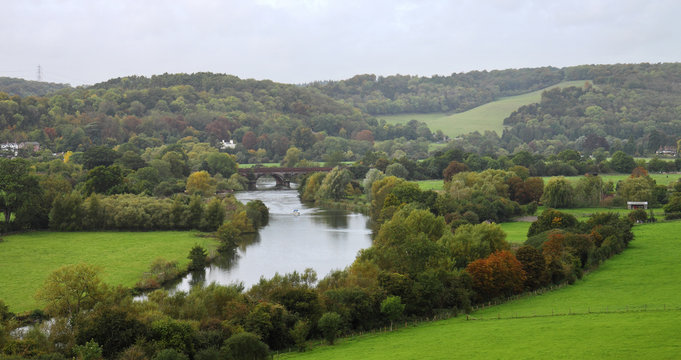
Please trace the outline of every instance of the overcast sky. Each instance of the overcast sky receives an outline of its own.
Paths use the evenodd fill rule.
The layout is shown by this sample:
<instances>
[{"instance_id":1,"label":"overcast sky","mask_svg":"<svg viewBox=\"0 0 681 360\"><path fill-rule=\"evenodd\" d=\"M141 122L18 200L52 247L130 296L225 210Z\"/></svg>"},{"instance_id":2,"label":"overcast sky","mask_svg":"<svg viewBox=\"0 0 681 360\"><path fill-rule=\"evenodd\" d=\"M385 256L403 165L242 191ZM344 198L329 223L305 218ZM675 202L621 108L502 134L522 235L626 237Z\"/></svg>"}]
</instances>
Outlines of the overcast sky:
<instances>
[{"instance_id":1,"label":"overcast sky","mask_svg":"<svg viewBox=\"0 0 681 360\"><path fill-rule=\"evenodd\" d=\"M40 64L44 81L69 83L73 85L92 84L121 76L206 71L232 74L244 78L267 79L289 83L345 79L357 74L371 73L379 75L404 74L428 76L480 70L588 64L681 61L681 0L595 0L591 1L503 0L438 1L434 0L137 0L0 0L0 76L18 77L35 80Z\"/></svg>"}]
</instances>

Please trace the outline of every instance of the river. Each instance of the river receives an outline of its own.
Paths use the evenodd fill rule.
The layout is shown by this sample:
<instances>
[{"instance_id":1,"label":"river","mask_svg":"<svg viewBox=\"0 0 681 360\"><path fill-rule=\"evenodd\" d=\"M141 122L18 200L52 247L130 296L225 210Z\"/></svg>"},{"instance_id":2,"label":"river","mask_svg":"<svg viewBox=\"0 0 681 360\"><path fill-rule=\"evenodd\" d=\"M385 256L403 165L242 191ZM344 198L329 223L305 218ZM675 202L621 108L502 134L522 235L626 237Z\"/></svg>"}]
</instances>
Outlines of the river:
<instances>
[{"instance_id":1,"label":"river","mask_svg":"<svg viewBox=\"0 0 681 360\"><path fill-rule=\"evenodd\" d=\"M297 190L271 190L266 190L239 192L234 195L243 203L257 199L262 200L269 209L270 215L269 223L259 230L258 234L251 238L238 248L232 256L226 255L217 258L203 272L189 274L169 290L174 291L188 291L192 285L200 283L209 284L213 282L224 285L241 282L247 288L258 282L261 277L270 278L276 273L283 274L295 271L302 273L307 268L315 269L320 280L331 271L344 268L353 262L359 250L371 246L371 231L368 225L369 218L362 214L339 210L320 209L303 204L299 201ZM258 187L273 187L273 182L259 182ZM293 216L296 208L300 215Z\"/></svg>"}]
</instances>

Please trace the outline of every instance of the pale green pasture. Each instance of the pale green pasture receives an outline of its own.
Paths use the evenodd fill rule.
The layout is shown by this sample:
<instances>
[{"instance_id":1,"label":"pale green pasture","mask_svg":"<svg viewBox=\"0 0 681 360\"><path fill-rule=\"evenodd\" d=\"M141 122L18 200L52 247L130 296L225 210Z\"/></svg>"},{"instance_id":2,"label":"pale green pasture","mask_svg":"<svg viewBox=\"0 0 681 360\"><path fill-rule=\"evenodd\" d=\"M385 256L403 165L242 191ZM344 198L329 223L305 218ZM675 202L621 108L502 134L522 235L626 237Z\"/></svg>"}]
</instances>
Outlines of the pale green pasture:
<instances>
[{"instance_id":1,"label":"pale green pasture","mask_svg":"<svg viewBox=\"0 0 681 360\"><path fill-rule=\"evenodd\" d=\"M441 130L450 137L454 137L476 131L483 133L486 131L494 131L501 135L503 128L503 120L520 107L527 104L538 103L541 99L542 92L556 87L584 86L585 80L577 81L562 82L550 87L536 91L520 95L501 98L495 101L485 104L464 112L452 114L448 113L381 115L376 117L383 119L392 124L404 124L414 119L420 121L425 122L432 131Z\"/></svg>"}]
</instances>

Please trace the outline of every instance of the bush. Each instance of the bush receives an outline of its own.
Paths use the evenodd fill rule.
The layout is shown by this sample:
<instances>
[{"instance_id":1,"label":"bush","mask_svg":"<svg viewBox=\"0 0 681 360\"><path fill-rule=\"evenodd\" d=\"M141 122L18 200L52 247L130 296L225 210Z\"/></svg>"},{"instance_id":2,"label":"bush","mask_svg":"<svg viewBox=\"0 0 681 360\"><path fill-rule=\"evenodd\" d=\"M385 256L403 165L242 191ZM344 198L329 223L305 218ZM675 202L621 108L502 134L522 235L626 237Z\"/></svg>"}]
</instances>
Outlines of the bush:
<instances>
[{"instance_id":1,"label":"bush","mask_svg":"<svg viewBox=\"0 0 681 360\"><path fill-rule=\"evenodd\" d=\"M545 231L552 229L569 229L578 226L578 221L573 215L565 213L552 209L546 209L538 218L535 222L532 223L528 231L528 237L531 237Z\"/></svg>"},{"instance_id":2,"label":"bush","mask_svg":"<svg viewBox=\"0 0 681 360\"><path fill-rule=\"evenodd\" d=\"M188 257L192 262L188 265L188 271L198 271L203 270L207 263L207 252L204 248L199 245L195 245L190 252Z\"/></svg>"},{"instance_id":3,"label":"bush","mask_svg":"<svg viewBox=\"0 0 681 360\"><path fill-rule=\"evenodd\" d=\"M177 351L173 349L164 349L160 351L151 359L154 360L188 360L188 357L184 354Z\"/></svg>"},{"instance_id":4,"label":"bush","mask_svg":"<svg viewBox=\"0 0 681 360\"><path fill-rule=\"evenodd\" d=\"M640 222L645 222L648 218L647 212L643 209L636 209L632 211L628 214L628 216L629 220L633 223Z\"/></svg>"},{"instance_id":5,"label":"bush","mask_svg":"<svg viewBox=\"0 0 681 360\"><path fill-rule=\"evenodd\" d=\"M224 346L221 350L225 353L227 359L233 359L237 360L241 359L246 360L254 360L267 359L269 355L269 349L267 345L261 341L257 335L249 332L240 332L227 339Z\"/></svg>"},{"instance_id":6,"label":"bush","mask_svg":"<svg viewBox=\"0 0 681 360\"><path fill-rule=\"evenodd\" d=\"M143 277L136 285L137 288L145 290L158 288L165 282L176 278L180 273L180 271L177 262L171 261L167 261L161 258L157 258L152 264L149 272L145 273Z\"/></svg>"},{"instance_id":7,"label":"bush","mask_svg":"<svg viewBox=\"0 0 681 360\"><path fill-rule=\"evenodd\" d=\"M334 312L327 312L319 319L318 323L318 327L329 344L333 344L340 333L341 323L342 323L340 315Z\"/></svg>"},{"instance_id":8,"label":"bush","mask_svg":"<svg viewBox=\"0 0 681 360\"><path fill-rule=\"evenodd\" d=\"M672 220L681 219L681 212L673 212L669 213L666 213L665 215L665 219L668 220Z\"/></svg>"}]
</instances>

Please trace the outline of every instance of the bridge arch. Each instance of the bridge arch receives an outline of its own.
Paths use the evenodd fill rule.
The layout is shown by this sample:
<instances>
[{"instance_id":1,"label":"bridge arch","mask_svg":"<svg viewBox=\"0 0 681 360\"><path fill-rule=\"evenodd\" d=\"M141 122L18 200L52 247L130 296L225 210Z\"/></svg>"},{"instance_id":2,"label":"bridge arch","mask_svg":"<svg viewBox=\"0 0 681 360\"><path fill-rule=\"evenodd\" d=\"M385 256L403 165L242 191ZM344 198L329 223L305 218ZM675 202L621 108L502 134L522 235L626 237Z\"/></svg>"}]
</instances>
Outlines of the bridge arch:
<instances>
[{"instance_id":1,"label":"bridge arch","mask_svg":"<svg viewBox=\"0 0 681 360\"><path fill-rule=\"evenodd\" d=\"M319 167L299 168L267 167L256 167L250 168L238 169L239 174L245 177L249 180L249 190L256 190L256 183L259 178L265 176L270 176L275 179L277 188L290 188L290 183L292 178L297 175L307 174L317 172L328 172L334 168L328 167Z\"/></svg>"}]
</instances>

